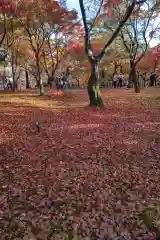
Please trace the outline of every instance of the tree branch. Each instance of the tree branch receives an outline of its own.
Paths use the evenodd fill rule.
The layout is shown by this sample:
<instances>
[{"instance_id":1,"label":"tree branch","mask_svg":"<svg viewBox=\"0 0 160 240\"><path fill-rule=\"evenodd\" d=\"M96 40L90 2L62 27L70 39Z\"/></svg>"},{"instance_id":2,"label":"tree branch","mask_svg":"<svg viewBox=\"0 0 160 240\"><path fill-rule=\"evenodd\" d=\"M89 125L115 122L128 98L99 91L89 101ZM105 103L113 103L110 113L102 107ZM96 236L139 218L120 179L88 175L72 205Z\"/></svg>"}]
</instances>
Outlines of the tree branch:
<instances>
[{"instance_id":1,"label":"tree branch","mask_svg":"<svg viewBox=\"0 0 160 240\"><path fill-rule=\"evenodd\" d=\"M93 21L89 30L89 33L91 31L93 27L100 12L101 11L104 0L101 0L101 2L99 8Z\"/></svg>"},{"instance_id":2,"label":"tree branch","mask_svg":"<svg viewBox=\"0 0 160 240\"><path fill-rule=\"evenodd\" d=\"M106 48L110 46L110 45L113 41L118 35L120 30L123 26L125 23L129 18L135 6L136 2L134 1L131 2L133 3L129 6L128 7L125 13L123 18L119 23L118 27L115 30L113 34L106 44L105 45L104 47L98 55L97 58L101 60L105 54Z\"/></svg>"},{"instance_id":3,"label":"tree branch","mask_svg":"<svg viewBox=\"0 0 160 240\"><path fill-rule=\"evenodd\" d=\"M146 0L138 0L140 1L136 1L135 4L138 5L142 4L146 2Z\"/></svg>"},{"instance_id":4,"label":"tree branch","mask_svg":"<svg viewBox=\"0 0 160 240\"><path fill-rule=\"evenodd\" d=\"M85 33L85 50L86 54L91 62L92 61L93 61L94 58L93 53L91 49L90 35L89 32L88 26L87 24L86 13L83 0L79 0L79 3L81 11L83 21Z\"/></svg>"},{"instance_id":5,"label":"tree branch","mask_svg":"<svg viewBox=\"0 0 160 240\"><path fill-rule=\"evenodd\" d=\"M122 39L123 43L123 44L125 47L128 53L130 58L132 57L131 54L131 50L128 46L127 42L125 40L123 33L121 31L120 35Z\"/></svg>"}]
</instances>

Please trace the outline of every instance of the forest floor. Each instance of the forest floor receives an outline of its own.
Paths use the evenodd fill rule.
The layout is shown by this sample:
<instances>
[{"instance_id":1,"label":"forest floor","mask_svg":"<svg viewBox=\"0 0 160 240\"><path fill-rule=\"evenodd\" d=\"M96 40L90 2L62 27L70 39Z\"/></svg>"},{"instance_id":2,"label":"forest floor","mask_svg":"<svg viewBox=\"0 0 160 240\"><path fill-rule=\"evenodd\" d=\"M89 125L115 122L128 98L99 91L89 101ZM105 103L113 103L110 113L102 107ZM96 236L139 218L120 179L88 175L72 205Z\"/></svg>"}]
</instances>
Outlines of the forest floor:
<instances>
[{"instance_id":1,"label":"forest floor","mask_svg":"<svg viewBox=\"0 0 160 240\"><path fill-rule=\"evenodd\" d=\"M12 94L0 93L0 240L36 240L60 240L64 239L85 240L111 240L122 240L155 239L155 228L148 231L143 221L149 218L141 214L149 206L154 206L160 198L160 162L160 89L153 89L147 88L137 95L130 90L103 90L102 94L106 106L105 110L86 108L88 101L86 91L67 91L64 96L56 96L53 91L48 91L44 97L39 97L36 92ZM159 228L160 212L158 203L150 213ZM36 120L41 121L40 134L36 128Z\"/></svg>"}]
</instances>

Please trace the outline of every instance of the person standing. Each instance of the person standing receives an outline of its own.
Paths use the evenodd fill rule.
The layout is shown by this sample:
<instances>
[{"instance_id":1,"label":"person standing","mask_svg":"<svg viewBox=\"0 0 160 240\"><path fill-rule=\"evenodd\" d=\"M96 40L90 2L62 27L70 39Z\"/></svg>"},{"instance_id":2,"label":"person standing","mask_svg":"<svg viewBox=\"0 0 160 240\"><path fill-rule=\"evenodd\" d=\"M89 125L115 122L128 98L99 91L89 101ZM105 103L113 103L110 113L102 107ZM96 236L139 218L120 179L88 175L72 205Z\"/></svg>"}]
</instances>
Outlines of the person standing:
<instances>
[{"instance_id":1,"label":"person standing","mask_svg":"<svg viewBox=\"0 0 160 240\"><path fill-rule=\"evenodd\" d=\"M48 84L50 88L51 90L52 88L52 82L53 80L51 76L49 77L48 78Z\"/></svg>"},{"instance_id":2,"label":"person standing","mask_svg":"<svg viewBox=\"0 0 160 240\"><path fill-rule=\"evenodd\" d=\"M142 76L143 82L143 87L146 87L146 72L144 72Z\"/></svg>"},{"instance_id":3,"label":"person standing","mask_svg":"<svg viewBox=\"0 0 160 240\"><path fill-rule=\"evenodd\" d=\"M118 77L118 87L122 88L123 82L123 74L121 72Z\"/></svg>"},{"instance_id":4,"label":"person standing","mask_svg":"<svg viewBox=\"0 0 160 240\"><path fill-rule=\"evenodd\" d=\"M150 86L156 86L156 74L153 70L150 75Z\"/></svg>"},{"instance_id":5,"label":"person standing","mask_svg":"<svg viewBox=\"0 0 160 240\"><path fill-rule=\"evenodd\" d=\"M117 86L117 75L114 75L113 78L113 87L116 88Z\"/></svg>"},{"instance_id":6,"label":"person standing","mask_svg":"<svg viewBox=\"0 0 160 240\"><path fill-rule=\"evenodd\" d=\"M158 85L157 84L157 76L155 72L154 79L154 86Z\"/></svg>"}]
</instances>

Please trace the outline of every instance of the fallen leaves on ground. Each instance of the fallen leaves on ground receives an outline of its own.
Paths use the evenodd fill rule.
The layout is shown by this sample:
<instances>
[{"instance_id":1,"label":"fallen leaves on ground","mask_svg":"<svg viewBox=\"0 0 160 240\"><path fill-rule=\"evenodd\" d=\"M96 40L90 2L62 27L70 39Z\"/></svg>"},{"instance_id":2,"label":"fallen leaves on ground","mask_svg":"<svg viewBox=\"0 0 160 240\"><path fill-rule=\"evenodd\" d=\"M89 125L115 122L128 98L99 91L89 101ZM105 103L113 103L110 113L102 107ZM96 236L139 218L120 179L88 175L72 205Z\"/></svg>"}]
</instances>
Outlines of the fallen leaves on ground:
<instances>
[{"instance_id":1,"label":"fallen leaves on ground","mask_svg":"<svg viewBox=\"0 0 160 240\"><path fill-rule=\"evenodd\" d=\"M141 212L150 204L159 199L160 189L160 170L159 165L160 155L160 119L159 104L154 98L151 91L149 97L146 93L136 96L127 90L116 91L103 92L106 108L105 110L83 108L87 103L86 91L77 91L70 93L73 98L60 98L49 92L48 96L52 98L42 97L37 97L34 93L30 94L25 93L16 95L6 94L0 95L0 176L0 239L49 240L69 239L80 240L100 239L102 240L119 239L126 240L155 239L155 233L148 230L140 216ZM36 123L39 119L41 128L40 133L36 132Z\"/></svg>"}]
</instances>

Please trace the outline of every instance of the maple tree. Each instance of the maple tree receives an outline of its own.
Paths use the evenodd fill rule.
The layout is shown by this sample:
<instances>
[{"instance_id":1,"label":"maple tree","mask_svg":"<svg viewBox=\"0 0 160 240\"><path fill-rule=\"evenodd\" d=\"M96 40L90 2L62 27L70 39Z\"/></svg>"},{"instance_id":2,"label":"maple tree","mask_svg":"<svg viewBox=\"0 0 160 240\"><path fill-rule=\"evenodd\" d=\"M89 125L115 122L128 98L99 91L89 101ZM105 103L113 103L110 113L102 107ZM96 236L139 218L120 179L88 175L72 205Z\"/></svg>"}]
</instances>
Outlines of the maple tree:
<instances>
[{"instance_id":1,"label":"maple tree","mask_svg":"<svg viewBox=\"0 0 160 240\"><path fill-rule=\"evenodd\" d=\"M37 85L40 89L40 95L44 95L44 91L43 82L41 76L41 69L40 64L41 54L45 38L44 32L45 24L45 16L46 14L45 9L45 5L44 5L42 0L39 0L37 5L37 1L33 1L23 2L25 1L20 2L19 7L20 8L22 8L25 13L25 17L21 20L21 23L24 28L24 30L28 37L28 40L31 46L33 52L33 56L32 56L35 61L36 65L36 74L35 74L37 82Z\"/></svg>"},{"instance_id":2,"label":"maple tree","mask_svg":"<svg viewBox=\"0 0 160 240\"><path fill-rule=\"evenodd\" d=\"M145 55L147 51L149 45L154 36L154 34L159 28L159 22L155 24L157 15L153 9L153 5L149 3L151 2L147 0L144 6L139 6L138 11L138 13L136 8L131 15L128 21L120 31L120 35L122 39L130 60L130 67L129 82L129 86L133 82L134 84L135 92L140 92L140 86L137 74L136 73L136 68L138 63Z\"/></svg>"},{"instance_id":3,"label":"maple tree","mask_svg":"<svg viewBox=\"0 0 160 240\"><path fill-rule=\"evenodd\" d=\"M40 95L44 95L43 81L41 75L44 69L49 79L53 80L54 75L59 63L60 59L62 58L65 47L70 39L72 35L75 35L73 28L76 32L76 28L80 25L77 21L76 23L77 13L74 11L69 11L62 5L55 1L51 1L39 0L37 5L37 1L32 1L24 2L26 1L21 1L18 6L26 15L20 21L24 29L24 35L27 34L32 50L32 58L35 63L36 68L35 75L37 82L37 84L40 88Z\"/></svg>"},{"instance_id":4,"label":"maple tree","mask_svg":"<svg viewBox=\"0 0 160 240\"><path fill-rule=\"evenodd\" d=\"M11 64L12 74L13 84L12 88L13 92L15 92L17 88L17 82L18 78L17 73L17 67L22 65L22 56L20 46L21 48L21 41L22 41L24 37L21 27L15 18L11 16L7 18L7 31L4 43L4 47L6 51L8 56L8 60Z\"/></svg>"},{"instance_id":5,"label":"maple tree","mask_svg":"<svg viewBox=\"0 0 160 240\"><path fill-rule=\"evenodd\" d=\"M16 1L1 1L0 4L0 12L3 16L4 17L4 21L2 23L2 38L0 42L0 44L4 52L4 54L1 59L1 60L6 61L10 61L11 65L12 77L13 81L12 88L13 91L16 91L17 85L17 78L16 74L18 62L17 61L18 54L20 57L19 50L19 45L21 36L20 31L20 26L17 20L17 17L21 18L24 15L18 9L16 6ZM6 59L7 56L7 60Z\"/></svg>"},{"instance_id":6,"label":"maple tree","mask_svg":"<svg viewBox=\"0 0 160 240\"><path fill-rule=\"evenodd\" d=\"M105 69L106 67L106 72L108 72L110 77L110 80L114 78L112 77L116 74L119 74L120 72L124 74L127 70L126 62L128 61L128 56L126 52L126 50L123 45L123 43L121 39L117 37L112 43L109 47L106 52L106 57L105 55L102 61L102 65Z\"/></svg>"},{"instance_id":7,"label":"maple tree","mask_svg":"<svg viewBox=\"0 0 160 240\"><path fill-rule=\"evenodd\" d=\"M1 31L0 32L1 37L0 42L0 46L1 46L5 38L7 31L7 17L10 16L17 16L22 17L23 15L16 7L16 1L8 0L0 0L0 20L2 27Z\"/></svg>"},{"instance_id":8,"label":"maple tree","mask_svg":"<svg viewBox=\"0 0 160 240\"><path fill-rule=\"evenodd\" d=\"M111 79L114 74L117 73L121 72L125 73L129 71L128 64L129 59L127 54L122 42L121 38L116 38L110 46L108 47L105 55L99 64L99 71L100 73L99 82L101 86L101 84L110 86ZM84 41L82 37L80 37L78 42L78 44L76 40L73 41L68 44L68 55L70 55L72 59L79 61L78 67L79 69L79 72L76 68L75 71L79 77L83 74L85 74L86 80L88 79L88 74L90 70L90 65L86 56L84 49ZM104 45L106 41L106 39L109 39L110 35L110 34L103 32L101 33L97 33L97 38L93 39L92 42L92 46L94 50L94 52L96 55L99 51ZM102 77L102 76L101 72L105 72L105 77Z\"/></svg>"},{"instance_id":9,"label":"maple tree","mask_svg":"<svg viewBox=\"0 0 160 240\"><path fill-rule=\"evenodd\" d=\"M49 4L45 7L47 7L47 27L45 30L45 46L43 49L43 53L44 65L46 73L47 73L48 79L54 80L55 74L56 71L60 63L63 59L67 49L68 43L76 37L77 37L80 26L79 20L78 22L77 19L77 13L74 11L68 11L67 9L63 8L63 9L59 7L56 11L54 15L52 14L51 9L53 8L51 4Z\"/></svg>"},{"instance_id":10,"label":"maple tree","mask_svg":"<svg viewBox=\"0 0 160 240\"><path fill-rule=\"evenodd\" d=\"M98 69L98 64L102 59L106 53L106 49L111 45L114 39L115 39L127 20L128 20L133 11L135 7L140 5L147 1L143 0L145 1L138 1L134 0L128 3L128 4L125 9L125 11L122 18L119 22L116 28L110 37L106 42L104 46L101 51L97 54L94 53L92 46L92 42L91 33L97 19L100 16L104 13L108 16L110 17L112 12L112 7L116 4L120 3L122 1L104 1L102 0L98 1L97 5L95 6L94 5L92 15L90 12L90 20L88 25L88 21L86 13L87 6L90 6L90 9L92 9L92 1L89 1L85 4L83 0L79 0L79 3L81 11L84 26L85 38L85 51L91 65L91 75L88 82L88 92L91 106L98 106L103 107L103 102L100 93L98 80L99 76ZM96 10L95 9L97 6ZM95 1L94 4L95 5Z\"/></svg>"},{"instance_id":11,"label":"maple tree","mask_svg":"<svg viewBox=\"0 0 160 240\"><path fill-rule=\"evenodd\" d=\"M159 69L160 59L160 49L159 45L156 46L148 49L148 50L143 59L142 58L138 65L138 68L143 69L146 71L156 71L158 67Z\"/></svg>"}]
</instances>

